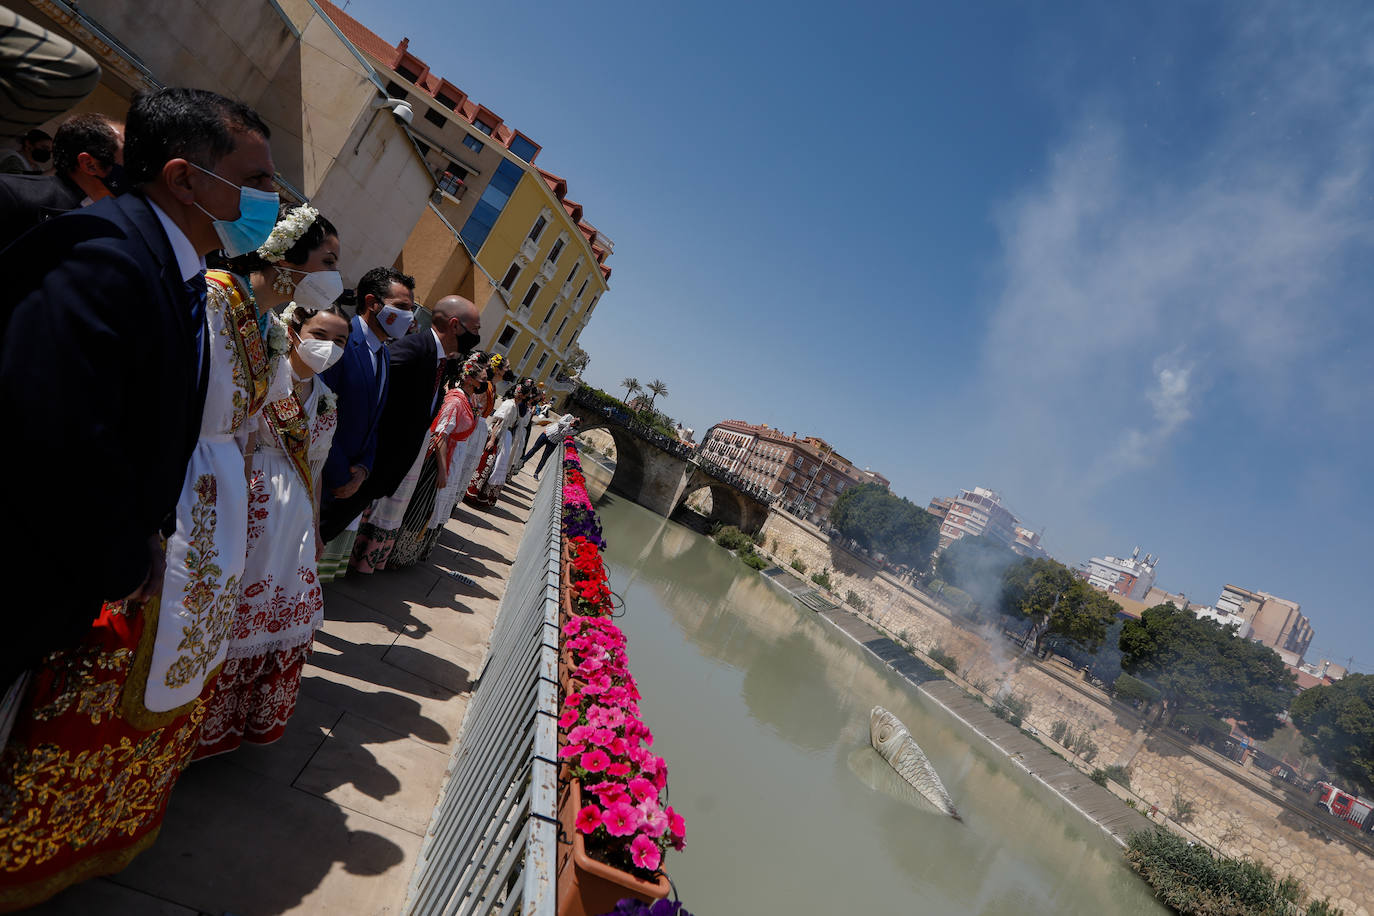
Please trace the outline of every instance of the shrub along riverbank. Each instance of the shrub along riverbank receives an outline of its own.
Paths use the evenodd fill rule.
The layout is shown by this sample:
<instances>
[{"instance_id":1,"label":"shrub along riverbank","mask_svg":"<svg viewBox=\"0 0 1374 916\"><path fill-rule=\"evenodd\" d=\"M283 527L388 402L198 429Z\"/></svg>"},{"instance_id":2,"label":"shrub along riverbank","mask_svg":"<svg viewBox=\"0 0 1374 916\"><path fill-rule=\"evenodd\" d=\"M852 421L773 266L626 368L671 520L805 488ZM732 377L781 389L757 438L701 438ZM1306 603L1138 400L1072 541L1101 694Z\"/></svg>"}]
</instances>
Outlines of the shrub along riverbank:
<instances>
[{"instance_id":1,"label":"shrub along riverbank","mask_svg":"<svg viewBox=\"0 0 1374 916\"><path fill-rule=\"evenodd\" d=\"M1132 868L1150 884L1161 901L1184 916L1340 916L1342 911L1331 906L1326 899L1304 903L1307 893L1294 877L1278 878L1270 868L1248 860L1234 859L1214 854L1205 847L1191 843L1164 829L1136 832L1129 839L1125 855Z\"/></svg>"}]
</instances>

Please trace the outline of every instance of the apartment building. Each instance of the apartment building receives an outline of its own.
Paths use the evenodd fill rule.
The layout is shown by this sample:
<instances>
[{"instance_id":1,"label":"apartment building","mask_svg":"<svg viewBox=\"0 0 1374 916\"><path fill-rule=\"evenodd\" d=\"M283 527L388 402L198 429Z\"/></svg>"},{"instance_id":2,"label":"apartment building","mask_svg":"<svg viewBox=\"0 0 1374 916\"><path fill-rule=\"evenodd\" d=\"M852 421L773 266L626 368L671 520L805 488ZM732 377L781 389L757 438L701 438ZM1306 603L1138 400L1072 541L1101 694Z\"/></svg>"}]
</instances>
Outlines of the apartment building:
<instances>
[{"instance_id":1,"label":"apartment building","mask_svg":"<svg viewBox=\"0 0 1374 916\"><path fill-rule=\"evenodd\" d=\"M1297 667L1303 663L1303 658L1314 637L1314 631L1308 618L1301 613L1300 604L1261 591L1248 589L1228 584L1223 589L1215 605L1217 611L1247 621L1250 627L1248 638L1271 647L1282 657L1286 664Z\"/></svg>"},{"instance_id":2,"label":"apartment building","mask_svg":"<svg viewBox=\"0 0 1374 916\"><path fill-rule=\"evenodd\" d=\"M482 348L506 354L518 374L531 376L557 395L571 391L575 384L564 371L573 348L608 286L612 270L606 262L615 249L612 241L586 219L582 205L570 198L567 180L535 164L543 148L525 132L507 124L493 109L472 99L458 86L437 74L412 50L409 38L393 45L326 0L318 0L341 31L357 46L384 81L388 97L405 101L414 111L412 130L434 185L397 261L397 266L416 277L416 298L424 305L454 293L469 298L482 309Z\"/></svg>"},{"instance_id":3,"label":"apartment building","mask_svg":"<svg viewBox=\"0 0 1374 916\"><path fill-rule=\"evenodd\" d=\"M1158 558L1150 554L1140 558L1140 548L1136 547L1129 559L1111 556L1093 557L1083 568L1089 583L1100 590L1130 598L1137 601L1143 600L1154 586L1156 576L1155 569Z\"/></svg>"},{"instance_id":4,"label":"apartment building","mask_svg":"<svg viewBox=\"0 0 1374 916\"><path fill-rule=\"evenodd\" d=\"M782 507L815 524L826 521L837 497L853 485L871 482L886 486L886 478L870 470L858 468L820 437L788 435L765 424L751 424L741 420L726 420L710 428L702 439L701 454L704 458L774 493Z\"/></svg>"},{"instance_id":5,"label":"apartment building","mask_svg":"<svg viewBox=\"0 0 1374 916\"><path fill-rule=\"evenodd\" d=\"M1020 521L1002 504L1000 495L994 491L980 486L972 489L961 490L959 494L951 499L941 525L939 546L941 550L954 541L969 535L985 535L1012 549L1017 539L1016 530Z\"/></svg>"}]
</instances>

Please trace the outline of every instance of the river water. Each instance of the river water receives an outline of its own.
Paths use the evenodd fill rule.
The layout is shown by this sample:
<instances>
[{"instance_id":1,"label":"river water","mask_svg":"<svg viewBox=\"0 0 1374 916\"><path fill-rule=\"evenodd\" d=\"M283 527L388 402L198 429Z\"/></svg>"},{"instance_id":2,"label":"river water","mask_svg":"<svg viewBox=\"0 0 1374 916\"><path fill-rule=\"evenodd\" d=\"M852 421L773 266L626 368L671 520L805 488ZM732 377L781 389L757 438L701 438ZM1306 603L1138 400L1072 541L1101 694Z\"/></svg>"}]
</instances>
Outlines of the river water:
<instances>
[{"instance_id":1,"label":"river water","mask_svg":"<svg viewBox=\"0 0 1374 916\"><path fill-rule=\"evenodd\" d=\"M688 818L687 850L667 855L666 864L685 906L699 916L850 914L1166 914L1124 862L1117 846L1091 824L827 623L805 610L710 540L610 493L597 502L609 545L606 557L612 588L625 599L631 666L643 694L642 711L669 766L670 802ZM869 711L875 705L885 706L902 720L932 760L965 820L961 824L939 814L927 802L895 796L891 771L869 746Z\"/></svg>"}]
</instances>

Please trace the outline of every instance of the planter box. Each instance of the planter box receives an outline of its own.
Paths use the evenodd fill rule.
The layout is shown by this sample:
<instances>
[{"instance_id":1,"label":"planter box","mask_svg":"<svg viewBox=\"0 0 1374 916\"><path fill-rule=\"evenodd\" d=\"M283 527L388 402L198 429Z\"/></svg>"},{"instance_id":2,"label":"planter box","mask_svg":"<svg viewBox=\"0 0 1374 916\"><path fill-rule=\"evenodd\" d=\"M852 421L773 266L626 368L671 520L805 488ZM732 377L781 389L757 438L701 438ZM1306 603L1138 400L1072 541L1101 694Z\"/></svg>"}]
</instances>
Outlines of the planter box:
<instances>
[{"instance_id":1,"label":"planter box","mask_svg":"<svg viewBox=\"0 0 1374 916\"><path fill-rule=\"evenodd\" d=\"M558 809L563 836L571 839L571 845L561 839L558 847L557 910L558 916L601 916L612 911L619 900L629 898L650 902L667 897L672 888L666 876L660 873L656 881L643 881L624 871L593 859L587 855L583 835L575 829L576 813L582 808L580 782L572 779Z\"/></svg>"}]
</instances>

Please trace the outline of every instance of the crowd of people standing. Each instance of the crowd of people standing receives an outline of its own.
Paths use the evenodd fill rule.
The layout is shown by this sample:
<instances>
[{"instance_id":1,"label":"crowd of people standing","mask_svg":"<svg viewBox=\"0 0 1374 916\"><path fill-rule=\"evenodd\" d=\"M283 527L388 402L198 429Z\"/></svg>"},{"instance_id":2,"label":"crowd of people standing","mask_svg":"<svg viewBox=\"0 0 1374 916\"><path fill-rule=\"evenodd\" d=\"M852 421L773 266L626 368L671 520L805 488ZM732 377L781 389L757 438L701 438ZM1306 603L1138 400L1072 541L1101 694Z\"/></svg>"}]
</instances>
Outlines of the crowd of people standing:
<instances>
[{"instance_id":1,"label":"crowd of people standing","mask_svg":"<svg viewBox=\"0 0 1374 916\"><path fill-rule=\"evenodd\" d=\"M57 175L0 176L0 267L8 278L0 350L0 403L21 437L3 460L16 511L9 561L28 586L28 605L12 617L0 659L0 912L29 907L75 882L120 870L156 837L172 788L190 761L281 738L295 708L303 669L326 610L321 584L346 573L364 577L426 560L459 500L490 508L521 463L572 427L566 416L525 452L532 422L547 401L535 382L514 377L501 355L480 353L480 312L458 295L434 302L428 328L417 322L413 279L390 266L363 272L346 313L338 229L311 205L280 203L268 127L252 109L208 91L172 88L137 96L123 122L82 114L61 125L51 143Z\"/></svg>"}]
</instances>

